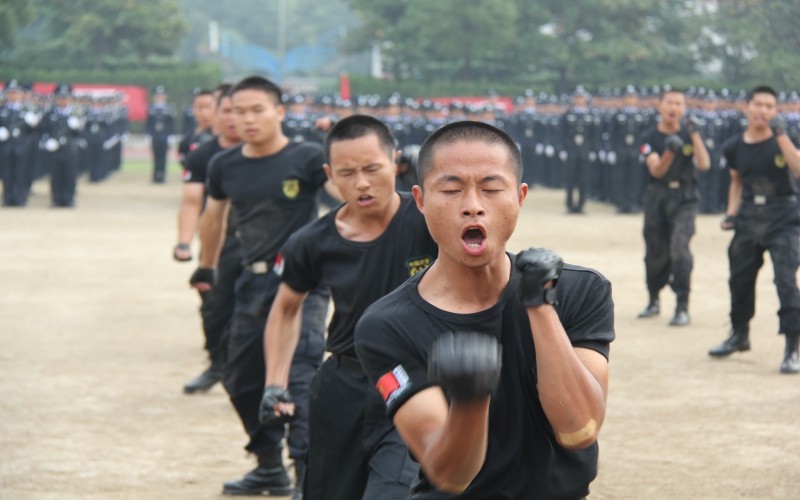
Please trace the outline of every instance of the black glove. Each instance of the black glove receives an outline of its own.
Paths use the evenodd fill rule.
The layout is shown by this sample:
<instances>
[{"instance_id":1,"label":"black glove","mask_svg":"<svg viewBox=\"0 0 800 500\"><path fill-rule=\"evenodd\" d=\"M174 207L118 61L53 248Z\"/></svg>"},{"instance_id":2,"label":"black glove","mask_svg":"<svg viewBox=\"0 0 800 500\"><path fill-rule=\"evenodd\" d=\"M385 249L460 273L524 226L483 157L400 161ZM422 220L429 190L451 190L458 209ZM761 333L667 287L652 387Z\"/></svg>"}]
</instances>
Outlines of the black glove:
<instances>
[{"instance_id":1,"label":"black glove","mask_svg":"<svg viewBox=\"0 0 800 500\"><path fill-rule=\"evenodd\" d=\"M665 142L665 146L668 151L675 153L683 147L684 143L680 136L674 134L667 137Z\"/></svg>"},{"instance_id":2,"label":"black glove","mask_svg":"<svg viewBox=\"0 0 800 500\"><path fill-rule=\"evenodd\" d=\"M192 286L196 285L200 283L207 283L211 287L215 286L216 278L216 272L214 268L208 268L198 267L193 273L190 278L189 282Z\"/></svg>"},{"instance_id":3,"label":"black glove","mask_svg":"<svg viewBox=\"0 0 800 500\"><path fill-rule=\"evenodd\" d=\"M736 217L732 215L726 215L722 221L721 220L720 226L722 230L732 230L736 229Z\"/></svg>"},{"instance_id":4,"label":"black glove","mask_svg":"<svg viewBox=\"0 0 800 500\"><path fill-rule=\"evenodd\" d=\"M259 408L259 419L262 425L274 425L287 423L293 419L294 415L284 413L276 414L274 406L280 403L293 403L291 396L288 390L276 385L268 385L264 390L261 404Z\"/></svg>"},{"instance_id":5,"label":"black glove","mask_svg":"<svg viewBox=\"0 0 800 500\"><path fill-rule=\"evenodd\" d=\"M480 399L491 394L499 382L502 364L502 348L497 339L486 335L475 333L455 333L449 332L439 336L432 345L428 362L428 378L431 383L439 384L451 400L465 402Z\"/></svg>"},{"instance_id":6,"label":"black glove","mask_svg":"<svg viewBox=\"0 0 800 500\"><path fill-rule=\"evenodd\" d=\"M552 288L555 289L559 277L563 269L563 262L560 256L548 249L542 248L531 248L519 252L515 264L522 274L520 286L520 295L522 304L526 307L537 307L545 303L545 286L552 281Z\"/></svg>"},{"instance_id":7,"label":"black glove","mask_svg":"<svg viewBox=\"0 0 800 500\"><path fill-rule=\"evenodd\" d=\"M770 121L770 126L773 132L776 137L785 134L787 125L785 119L782 115L778 115Z\"/></svg>"},{"instance_id":8,"label":"black glove","mask_svg":"<svg viewBox=\"0 0 800 500\"><path fill-rule=\"evenodd\" d=\"M699 131L699 128L705 123L697 117L692 116L688 116L685 121L684 128L690 135L694 133Z\"/></svg>"},{"instance_id":9,"label":"black glove","mask_svg":"<svg viewBox=\"0 0 800 500\"><path fill-rule=\"evenodd\" d=\"M173 259L179 262L184 262L191 261L190 245L183 243L178 243L173 250ZM184 252L189 252L188 257L184 257L177 254L179 250L186 251Z\"/></svg>"}]
</instances>

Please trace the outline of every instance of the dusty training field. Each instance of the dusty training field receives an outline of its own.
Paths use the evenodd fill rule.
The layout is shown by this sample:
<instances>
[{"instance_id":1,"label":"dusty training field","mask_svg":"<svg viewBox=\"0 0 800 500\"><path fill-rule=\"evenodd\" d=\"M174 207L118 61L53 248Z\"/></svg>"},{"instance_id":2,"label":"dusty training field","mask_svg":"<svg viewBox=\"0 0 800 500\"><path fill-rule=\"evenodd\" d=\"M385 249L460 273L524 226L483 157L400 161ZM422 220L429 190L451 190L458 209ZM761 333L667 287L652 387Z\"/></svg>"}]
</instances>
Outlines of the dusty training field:
<instances>
[{"instance_id":1,"label":"dusty training field","mask_svg":"<svg viewBox=\"0 0 800 500\"><path fill-rule=\"evenodd\" d=\"M98 186L81 182L75 210L49 209L49 186L40 181L27 209L0 209L0 499L189 499L220 498L222 482L239 477L254 465L242 450L246 438L221 386L204 395L184 396L181 386L205 366L196 296L186 284L195 264L178 264L171 259L180 189L178 169L172 164L166 185L152 185L144 162L131 162L119 173ZM558 251L567 261L600 269L613 283L618 338L611 346L609 411L601 434L600 470L590 497L598 499L666 499L800 499L800 377L778 374L784 339L777 335L777 300L769 260L759 276L757 314L752 326L753 351L723 360L710 360L705 351L725 337L728 329L727 247L731 234L718 230L719 216L701 216L692 246L695 257L690 327L672 328L666 325L675 303L671 290L662 291L662 317L646 321L634 318L646 301L641 231L642 215L616 215L610 206L589 203L586 216L565 215L562 191L535 189L530 193L510 249L544 245Z\"/></svg>"}]
</instances>

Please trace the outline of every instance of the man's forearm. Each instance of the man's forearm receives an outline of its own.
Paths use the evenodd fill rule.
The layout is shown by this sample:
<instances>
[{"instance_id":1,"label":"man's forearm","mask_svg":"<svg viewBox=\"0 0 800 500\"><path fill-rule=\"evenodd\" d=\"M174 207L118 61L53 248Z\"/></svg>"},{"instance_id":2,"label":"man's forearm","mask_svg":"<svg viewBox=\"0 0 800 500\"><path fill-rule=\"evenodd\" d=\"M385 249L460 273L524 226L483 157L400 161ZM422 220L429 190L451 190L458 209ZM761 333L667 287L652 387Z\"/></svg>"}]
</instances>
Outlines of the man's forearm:
<instances>
[{"instance_id":1,"label":"man's forearm","mask_svg":"<svg viewBox=\"0 0 800 500\"><path fill-rule=\"evenodd\" d=\"M213 218L204 215L201 219L201 238L200 267L209 268L215 268L217 264L222 244L224 240L225 221L221 218Z\"/></svg>"},{"instance_id":2,"label":"man's forearm","mask_svg":"<svg viewBox=\"0 0 800 500\"><path fill-rule=\"evenodd\" d=\"M800 154L787 134L781 134L776 139L780 149L790 169L794 176L800 177Z\"/></svg>"},{"instance_id":3,"label":"man's forearm","mask_svg":"<svg viewBox=\"0 0 800 500\"><path fill-rule=\"evenodd\" d=\"M659 179L664 176L669 169L674 158L674 153L667 151L661 156L646 163L652 177Z\"/></svg>"},{"instance_id":4,"label":"man's forearm","mask_svg":"<svg viewBox=\"0 0 800 500\"><path fill-rule=\"evenodd\" d=\"M264 345L264 352L266 363L266 380L265 385L277 385L288 389L289 378L292 359L300 338L301 328L301 308L296 308L292 311L278 310L274 306L271 311L265 328Z\"/></svg>"},{"instance_id":5,"label":"man's forearm","mask_svg":"<svg viewBox=\"0 0 800 500\"><path fill-rule=\"evenodd\" d=\"M191 243L198 228L198 223L200 219L201 209L200 205L197 205L190 202L185 202L180 206L178 221L178 243L183 243L187 244Z\"/></svg>"},{"instance_id":6,"label":"man's forearm","mask_svg":"<svg viewBox=\"0 0 800 500\"><path fill-rule=\"evenodd\" d=\"M710 156L703 140L699 132L696 132L691 135L691 138L693 145L695 164L698 170L702 171L706 171L710 169Z\"/></svg>"}]
</instances>

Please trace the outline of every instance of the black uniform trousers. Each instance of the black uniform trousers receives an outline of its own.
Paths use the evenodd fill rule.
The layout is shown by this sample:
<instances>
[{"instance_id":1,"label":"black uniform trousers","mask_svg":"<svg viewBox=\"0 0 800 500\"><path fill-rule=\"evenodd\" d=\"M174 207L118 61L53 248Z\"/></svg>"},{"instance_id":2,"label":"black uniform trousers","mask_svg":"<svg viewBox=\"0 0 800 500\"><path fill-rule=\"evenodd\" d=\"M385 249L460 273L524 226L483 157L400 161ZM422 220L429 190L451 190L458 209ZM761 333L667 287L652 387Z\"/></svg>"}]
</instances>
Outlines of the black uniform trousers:
<instances>
[{"instance_id":1,"label":"black uniform trousers","mask_svg":"<svg viewBox=\"0 0 800 500\"><path fill-rule=\"evenodd\" d=\"M108 170L106 156L106 152L103 146L103 136L96 134L91 134L87 140L87 148L85 152L85 165L88 171L90 182L99 182L105 179L108 174Z\"/></svg>"},{"instance_id":2,"label":"black uniform trousers","mask_svg":"<svg viewBox=\"0 0 800 500\"><path fill-rule=\"evenodd\" d=\"M59 149L53 152L47 152L45 156L50 174L50 178L52 202L53 206L70 206L74 205L74 201L79 165L80 151L77 145L73 140L63 145Z\"/></svg>"},{"instance_id":3,"label":"black uniform trousers","mask_svg":"<svg viewBox=\"0 0 800 500\"><path fill-rule=\"evenodd\" d=\"M224 346L234 309L235 303L235 284L243 269L241 261L240 243L234 234L227 235L220 253L217 269L216 283L210 292L201 292L202 304L200 309L205 339L204 347L212 360L217 359L224 359Z\"/></svg>"},{"instance_id":4,"label":"black uniform trousers","mask_svg":"<svg viewBox=\"0 0 800 500\"><path fill-rule=\"evenodd\" d=\"M355 357L331 355L317 373L312 384L310 402L310 435L304 495L307 500L408 499L410 486L418 471L418 465L410 458L407 447L386 414L386 407L376 388L372 385Z\"/></svg>"},{"instance_id":5,"label":"black uniform trousers","mask_svg":"<svg viewBox=\"0 0 800 500\"><path fill-rule=\"evenodd\" d=\"M729 285L731 294L731 321L734 328L745 328L754 315L755 307L755 284L758 272L762 265L764 252L768 251L773 263L775 283L780 303L779 315L779 332L785 334L800 334L800 293L798 289L796 276L799 262L800 232L800 215L797 198L792 196L771 200L761 206L744 200L739 210L736 220L736 230L728 250L730 269Z\"/></svg>"},{"instance_id":6,"label":"black uniform trousers","mask_svg":"<svg viewBox=\"0 0 800 500\"><path fill-rule=\"evenodd\" d=\"M569 152L565 165L565 176L566 200L567 209L572 212L578 212L582 211L590 186L592 173L591 169L592 165L589 159L589 150L585 148L578 148ZM577 201L575 201L575 193L576 189L578 193Z\"/></svg>"},{"instance_id":7,"label":"black uniform trousers","mask_svg":"<svg viewBox=\"0 0 800 500\"><path fill-rule=\"evenodd\" d=\"M151 136L151 143L154 162L153 181L158 182L163 182L165 179L168 148L168 136L166 135L160 134Z\"/></svg>"},{"instance_id":8,"label":"black uniform trousers","mask_svg":"<svg viewBox=\"0 0 800 500\"><path fill-rule=\"evenodd\" d=\"M265 363L263 347L264 330L271 305L277 291L279 277L272 272L257 275L245 267L236 282L234 313L227 345L226 360L223 369L223 383L250 439L244 449L258 456L265 455L268 451L280 448L287 429L282 425L261 426L258 415L265 382ZM291 458L303 460L308 449L308 393L311 380L322 362L325 341L324 333L330 292L318 290L309 294L303 304L301 337L292 361L289 390L296 406L296 415L289 425L288 445Z\"/></svg>"},{"instance_id":9,"label":"black uniform trousers","mask_svg":"<svg viewBox=\"0 0 800 500\"><path fill-rule=\"evenodd\" d=\"M32 141L27 137L9 139L3 147L0 159L2 166L3 196L3 205L10 206L24 206L27 202L33 175L30 162L33 150Z\"/></svg>"},{"instance_id":10,"label":"black uniform trousers","mask_svg":"<svg viewBox=\"0 0 800 500\"><path fill-rule=\"evenodd\" d=\"M677 296L678 302L687 302L690 290L690 277L693 267L693 257L688 245L695 232L695 220L698 209L697 197L693 186L682 186L672 189L662 183L654 182L647 187L644 200L644 225L643 234L646 248L645 261L647 286L651 297L656 297L662 288L669 284Z\"/></svg>"},{"instance_id":11,"label":"black uniform trousers","mask_svg":"<svg viewBox=\"0 0 800 500\"><path fill-rule=\"evenodd\" d=\"M639 158L640 154L637 147L622 147L616 153L616 163L612 168L614 180L613 181L612 194L617 210L621 213L632 213L641 210L643 192L645 185L645 168Z\"/></svg>"}]
</instances>

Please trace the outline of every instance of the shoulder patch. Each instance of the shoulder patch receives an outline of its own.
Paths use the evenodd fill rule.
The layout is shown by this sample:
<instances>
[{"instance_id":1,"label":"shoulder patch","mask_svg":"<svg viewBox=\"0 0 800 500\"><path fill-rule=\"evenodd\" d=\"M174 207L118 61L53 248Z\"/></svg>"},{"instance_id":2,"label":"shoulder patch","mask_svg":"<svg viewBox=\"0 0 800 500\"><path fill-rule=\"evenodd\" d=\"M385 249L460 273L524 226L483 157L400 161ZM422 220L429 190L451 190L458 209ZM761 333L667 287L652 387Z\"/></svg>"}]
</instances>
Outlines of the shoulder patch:
<instances>
[{"instance_id":1,"label":"shoulder patch","mask_svg":"<svg viewBox=\"0 0 800 500\"><path fill-rule=\"evenodd\" d=\"M411 387L411 382L407 373L401 365L397 365L393 370L382 375L377 382L376 387L383 398L387 406L391 405L394 401Z\"/></svg>"},{"instance_id":2,"label":"shoulder patch","mask_svg":"<svg viewBox=\"0 0 800 500\"><path fill-rule=\"evenodd\" d=\"M190 180L192 175L190 171L188 169L184 168L183 170L182 179L186 182Z\"/></svg>"},{"instance_id":3,"label":"shoulder patch","mask_svg":"<svg viewBox=\"0 0 800 500\"><path fill-rule=\"evenodd\" d=\"M281 277L284 269L284 260L282 254L283 253L279 253L276 258L275 263L273 267L273 272L277 275Z\"/></svg>"},{"instance_id":4,"label":"shoulder patch","mask_svg":"<svg viewBox=\"0 0 800 500\"><path fill-rule=\"evenodd\" d=\"M651 153L652 149L650 145L646 143L640 147L640 153L645 156Z\"/></svg>"}]
</instances>

